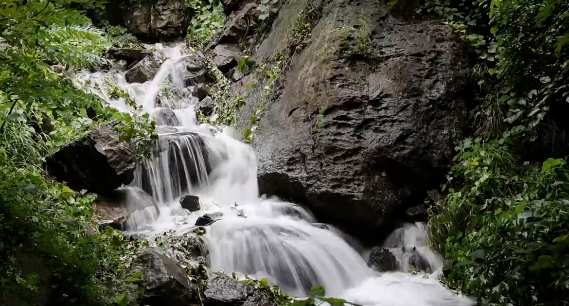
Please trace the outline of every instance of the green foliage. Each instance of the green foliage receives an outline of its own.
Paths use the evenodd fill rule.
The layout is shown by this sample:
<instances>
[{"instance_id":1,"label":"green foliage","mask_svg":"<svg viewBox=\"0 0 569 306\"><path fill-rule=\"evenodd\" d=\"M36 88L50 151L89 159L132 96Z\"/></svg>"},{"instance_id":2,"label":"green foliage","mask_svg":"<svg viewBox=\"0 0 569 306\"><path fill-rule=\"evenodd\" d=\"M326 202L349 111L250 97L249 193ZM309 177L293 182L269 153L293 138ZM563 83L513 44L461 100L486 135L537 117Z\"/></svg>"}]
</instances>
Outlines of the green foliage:
<instances>
[{"instance_id":1,"label":"green foliage","mask_svg":"<svg viewBox=\"0 0 569 306\"><path fill-rule=\"evenodd\" d=\"M271 286L266 278L264 278L259 281L253 280L248 280L251 282L258 288L265 290L276 305L283 306L312 306L325 305L325 303L331 306L362 306L360 305L348 302L346 300L337 298L325 297L325 289L321 286L315 286L311 288L310 293L314 296L307 298L294 298L284 292L277 286Z\"/></svg>"},{"instance_id":2,"label":"green foliage","mask_svg":"<svg viewBox=\"0 0 569 306\"><path fill-rule=\"evenodd\" d=\"M569 292L569 243L566 239L569 233L569 173L565 159L547 159L541 167L527 163L521 165L507 146L494 141L484 142L479 138L473 141L467 138L457 149L459 153L455 158L456 164L449 175L449 192L445 200L430 208L431 223L430 239L435 248L446 254L447 266L451 269L445 279L451 287L459 289L464 293L478 298L480 303L494 305L531 305L542 304L553 305L560 304Z\"/></svg>"},{"instance_id":3,"label":"green foliage","mask_svg":"<svg viewBox=\"0 0 569 306\"><path fill-rule=\"evenodd\" d=\"M155 120L150 118L148 113L138 114L133 114L116 112L113 116L121 122L116 128L119 135L119 140L121 141L128 142L131 146L134 152L141 158L146 157L148 158L152 156L152 149L158 137L158 135L155 130L156 123Z\"/></svg>"},{"instance_id":4,"label":"green foliage","mask_svg":"<svg viewBox=\"0 0 569 306\"><path fill-rule=\"evenodd\" d=\"M263 21L267 19L273 14L277 13L278 11L278 0L261 0L261 2L257 7L256 9L259 13L259 17L258 15L259 20Z\"/></svg>"},{"instance_id":5,"label":"green foliage","mask_svg":"<svg viewBox=\"0 0 569 306\"><path fill-rule=\"evenodd\" d=\"M195 42L201 47L205 47L213 37L217 30L223 26L226 18L223 8L223 3L219 0L186 0L186 3L189 8L193 10L194 16L188 30L188 37Z\"/></svg>"},{"instance_id":6,"label":"green foliage","mask_svg":"<svg viewBox=\"0 0 569 306\"><path fill-rule=\"evenodd\" d=\"M481 304L498 305L562 305L569 293L569 260L566 241L569 204L567 193L567 166L564 159L548 159L542 156L567 154L564 137L567 126L563 115L569 94L568 86L569 52L566 46L569 29L569 2L554 0L468 0L450 1L428 0L423 10L445 18L447 23L469 43L473 78L478 82L482 103L474 117L479 138L468 138L457 147L458 154L446 185L448 192L445 200L431 207L430 241L446 257L448 270L444 277L449 286L476 297ZM542 165L522 161L527 157L544 161Z\"/></svg>"},{"instance_id":7,"label":"green foliage","mask_svg":"<svg viewBox=\"0 0 569 306\"><path fill-rule=\"evenodd\" d=\"M369 22L367 20L361 19L360 21L360 25L357 36L356 37L356 43L355 47L358 54L363 55L369 54L371 51L371 38L370 36L371 34L369 26Z\"/></svg>"},{"instance_id":8,"label":"green foliage","mask_svg":"<svg viewBox=\"0 0 569 306\"><path fill-rule=\"evenodd\" d=\"M253 68L255 64L255 61L253 60L248 56L244 56L238 63L238 70L244 74L249 74Z\"/></svg>"},{"instance_id":9,"label":"green foliage","mask_svg":"<svg viewBox=\"0 0 569 306\"><path fill-rule=\"evenodd\" d=\"M105 29L109 40L114 47L139 49L141 48L139 40L135 36L128 32L126 28L119 26L107 26Z\"/></svg>"},{"instance_id":10,"label":"green foliage","mask_svg":"<svg viewBox=\"0 0 569 306\"><path fill-rule=\"evenodd\" d=\"M100 55L112 45L103 32L92 27L82 11L73 9L75 4L88 2L81 0L39 0L35 1L7 0L0 4L0 231L0 300L9 299L14 305L36 305L47 295L51 295L49 303L56 305L110 305L132 301L140 288L126 281L133 278L130 267L141 242L127 242L122 234L109 229L98 234L91 203L96 196L74 191L65 185L51 181L42 170L43 158L64 145L88 132L89 128L111 118L116 110L103 107L101 102L96 96L86 93L62 73L67 68L95 68L109 63ZM129 116L117 125L122 139L131 141L135 149L141 147L137 140L152 138L150 134L140 135L153 130L152 123L143 115L137 118ZM125 93L115 90L111 94L123 97ZM96 113L95 117L89 118L88 112ZM42 130L44 125L50 125L50 129Z\"/></svg>"}]
</instances>

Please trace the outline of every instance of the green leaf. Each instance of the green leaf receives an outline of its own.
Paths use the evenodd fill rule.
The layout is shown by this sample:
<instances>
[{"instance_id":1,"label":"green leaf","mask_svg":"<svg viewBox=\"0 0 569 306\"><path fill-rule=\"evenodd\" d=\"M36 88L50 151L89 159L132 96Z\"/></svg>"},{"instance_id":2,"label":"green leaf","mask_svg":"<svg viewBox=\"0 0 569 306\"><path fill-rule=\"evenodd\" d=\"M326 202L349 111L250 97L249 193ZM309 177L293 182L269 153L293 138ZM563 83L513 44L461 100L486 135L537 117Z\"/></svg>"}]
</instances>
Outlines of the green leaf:
<instances>
[{"instance_id":1,"label":"green leaf","mask_svg":"<svg viewBox=\"0 0 569 306\"><path fill-rule=\"evenodd\" d=\"M553 242L553 243L557 243L562 242L568 239L566 238L569 238L569 233L568 235L560 236L554 239Z\"/></svg>"},{"instance_id":2,"label":"green leaf","mask_svg":"<svg viewBox=\"0 0 569 306\"><path fill-rule=\"evenodd\" d=\"M492 34L496 34L498 31L498 27L492 27L490 31L491 31Z\"/></svg>"},{"instance_id":3,"label":"green leaf","mask_svg":"<svg viewBox=\"0 0 569 306\"><path fill-rule=\"evenodd\" d=\"M344 299L334 298L328 298L320 297L317 299L319 299L326 302L332 306L344 306L346 302Z\"/></svg>"},{"instance_id":4,"label":"green leaf","mask_svg":"<svg viewBox=\"0 0 569 306\"><path fill-rule=\"evenodd\" d=\"M455 267L459 267L471 265L475 265L476 263L473 261L462 261L460 262L459 262L454 265Z\"/></svg>"},{"instance_id":5,"label":"green leaf","mask_svg":"<svg viewBox=\"0 0 569 306\"><path fill-rule=\"evenodd\" d=\"M485 259L485 251L481 249L477 250L476 250L471 253L471 257L472 256L475 258L481 259Z\"/></svg>"},{"instance_id":6,"label":"green leaf","mask_svg":"<svg viewBox=\"0 0 569 306\"><path fill-rule=\"evenodd\" d=\"M325 290L323 286L319 285L317 286L315 286L310 289L310 293L313 295L317 297L324 297L325 295Z\"/></svg>"},{"instance_id":7,"label":"green leaf","mask_svg":"<svg viewBox=\"0 0 569 306\"><path fill-rule=\"evenodd\" d=\"M75 193L74 191L67 186L64 185L62 188L62 196L66 199L68 199L72 197Z\"/></svg>"},{"instance_id":8,"label":"green leaf","mask_svg":"<svg viewBox=\"0 0 569 306\"><path fill-rule=\"evenodd\" d=\"M264 278L260 280L260 282L264 287L268 287L269 286L268 279L266 278Z\"/></svg>"},{"instance_id":9,"label":"green leaf","mask_svg":"<svg viewBox=\"0 0 569 306\"><path fill-rule=\"evenodd\" d=\"M552 257L547 255L541 255L543 256L539 256L537 262L533 265L530 267L530 271L537 271L545 269L549 269L553 267L552 261Z\"/></svg>"}]
</instances>

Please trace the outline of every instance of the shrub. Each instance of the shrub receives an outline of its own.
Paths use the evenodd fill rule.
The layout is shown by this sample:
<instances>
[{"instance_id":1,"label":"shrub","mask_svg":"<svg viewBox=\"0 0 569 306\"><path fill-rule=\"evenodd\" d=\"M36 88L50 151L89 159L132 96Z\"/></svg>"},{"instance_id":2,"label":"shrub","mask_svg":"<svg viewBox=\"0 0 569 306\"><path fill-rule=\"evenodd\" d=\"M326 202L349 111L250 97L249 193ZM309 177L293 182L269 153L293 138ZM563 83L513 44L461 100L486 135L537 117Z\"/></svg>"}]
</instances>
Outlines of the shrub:
<instances>
[{"instance_id":1,"label":"shrub","mask_svg":"<svg viewBox=\"0 0 569 306\"><path fill-rule=\"evenodd\" d=\"M448 268L446 280L451 287L462 290L465 294L477 297L483 304L498 305L562 305L569 293L569 173L566 161L562 159L548 159L540 166L528 163L521 164L506 145L502 145L497 142L467 139L457 148L459 152L455 159L456 163L448 177L448 194L445 200L430 207L431 226L430 239L434 247L445 254Z\"/></svg>"}]
</instances>

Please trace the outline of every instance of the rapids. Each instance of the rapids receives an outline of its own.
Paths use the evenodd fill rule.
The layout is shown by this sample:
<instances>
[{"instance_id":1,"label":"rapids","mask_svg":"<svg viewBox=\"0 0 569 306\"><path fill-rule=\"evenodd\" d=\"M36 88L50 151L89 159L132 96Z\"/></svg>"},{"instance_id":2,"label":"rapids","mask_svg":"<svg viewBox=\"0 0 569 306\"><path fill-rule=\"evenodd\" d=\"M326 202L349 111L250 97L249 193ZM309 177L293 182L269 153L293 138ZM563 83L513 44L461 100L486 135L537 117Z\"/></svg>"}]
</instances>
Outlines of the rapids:
<instances>
[{"instance_id":1,"label":"rapids","mask_svg":"<svg viewBox=\"0 0 569 306\"><path fill-rule=\"evenodd\" d=\"M156 118L158 124L159 140L156 145L154 158L143 161L137 168L134 180L128 188L134 202L149 201L154 203L134 211L129 221L129 231L150 236L169 230L182 234L194 229L197 218L206 213L222 213L224 217L209 226L205 235L212 270L221 270L259 278L267 277L270 283L280 285L285 291L298 296L306 296L310 287L316 285L324 286L328 296L344 298L353 304L385 306L472 305L472 301L448 290L436 280L442 269L442 260L426 246L426 226L422 224L411 224L391 234L385 244L401 263L402 272L378 273L367 267L364 251L354 241L332 226L325 230L312 224L317 221L310 212L294 204L259 195L257 183L257 167L255 154L252 148L236 139L234 129L199 124L194 108L197 101L184 86L182 78L184 66L180 64L184 57L182 46L167 47L157 44L156 48L164 53L168 58L152 81L141 84L127 84L122 72L81 72L75 76L81 84L122 112L137 112L135 108L129 106L125 98L112 99L105 83L109 77L132 97L138 106ZM433 274L407 274L406 253L401 251L402 247L415 248L428 261ZM201 210L193 213L181 208L178 200L187 193L200 197ZM158 105L159 92L166 82L180 93L177 99L161 97ZM142 189L147 195L140 195Z\"/></svg>"}]
</instances>

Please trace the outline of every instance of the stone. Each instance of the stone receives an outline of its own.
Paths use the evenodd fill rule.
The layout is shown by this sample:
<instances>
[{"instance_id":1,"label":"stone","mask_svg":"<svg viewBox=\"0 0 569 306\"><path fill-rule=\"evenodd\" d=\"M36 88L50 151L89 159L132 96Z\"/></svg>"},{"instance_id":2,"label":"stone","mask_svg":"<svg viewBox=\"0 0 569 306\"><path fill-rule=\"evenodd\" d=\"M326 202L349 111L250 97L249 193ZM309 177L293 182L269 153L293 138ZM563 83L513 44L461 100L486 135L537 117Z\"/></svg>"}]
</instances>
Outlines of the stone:
<instances>
[{"instance_id":1,"label":"stone","mask_svg":"<svg viewBox=\"0 0 569 306\"><path fill-rule=\"evenodd\" d=\"M423 204L419 204L421 205L414 206L409 208L405 210L407 220L412 223L415 222L427 222L428 220L428 214L427 207Z\"/></svg>"},{"instance_id":2,"label":"stone","mask_svg":"<svg viewBox=\"0 0 569 306\"><path fill-rule=\"evenodd\" d=\"M215 108L215 103L212 98L210 96L206 97L197 104L197 111L202 113L205 116L210 116Z\"/></svg>"},{"instance_id":3,"label":"stone","mask_svg":"<svg viewBox=\"0 0 569 306\"><path fill-rule=\"evenodd\" d=\"M210 276L203 294L205 305L226 306L235 306L239 305L248 306L277 306L271 300L265 291L255 287L255 285L234 279L227 275L220 273L215 273Z\"/></svg>"},{"instance_id":4,"label":"stone","mask_svg":"<svg viewBox=\"0 0 569 306\"><path fill-rule=\"evenodd\" d=\"M125 60L117 60L111 67L109 70L109 71L120 72L127 70L129 65L127 61Z\"/></svg>"},{"instance_id":5,"label":"stone","mask_svg":"<svg viewBox=\"0 0 569 306\"><path fill-rule=\"evenodd\" d=\"M124 184L128 184L134 179L135 159L134 152L128 148L127 144L119 141L119 138L112 124L104 124L95 130L62 148L47 158L44 164L50 176L61 182L66 182L69 187L75 190L85 189L98 194L107 194Z\"/></svg>"},{"instance_id":6,"label":"stone","mask_svg":"<svg viewBox=\"0 0 569 306\"><path fill-rule=\"evenodd\" d=\"M180 205L185 209L189 210L190 212L194 212L199 210L201 209L199 199L199 197L192 195L187 195L180 199Z\"/></svg>"},{"instance_id":7,"label":"stone","mask_svg":"<svg viewBox=\"0 0 569 306\"><path fill-rule=\"evenodd\" d=\"M239 71L236 67L234 68L233 68L231 73L230 75L230 79L234 82L236 82L242 79L244 75L243 72Z\"/></svg>"},{"instance_id":8,"label":"stone","mask_svg":"<svg viewBox=\"0 0 569 306\"><path fill-rule=\"evenodd\" d=\"M215 47L213 51L214 55L213 61L216 66L221 72L225 74L232 68L237 66L238 62L243 56L242 51L237 44L220 44Z\"/></svg>"},{"instance_id":9,"label":"stone","mask_svg":"<svg viewBox=\"0 0 569 306\"><path fill-rule=\"evenodd\" d=\"M210 215L206 214L207 215L200 216L196 221L195 226L206 226L210 225L216 221Z\"/></svg>"},{"instance_id":10,"label":"stone","mask_svg":"<svg viewBox=\"0 0 569 306\"><path fill-rule=\"evenodd\" d=\"M248 35L253 34L256 27L256 12L257 4L252 2L246 4L237 12L231 13L224 26L212 40L207 47L207 50L213 48L220 44L237 44L241 41Z\"/></svg>"},{"instance_id":11,"label":"stone","mask_svg":"<svg viewBox=\"0 0 569 306\"><path fill-rule=\"evenodd\" d=\"M192 86L190 91L193 96L199 98L197 99L202 100L205 98L209 95L209 90L206 84L201 83L194 86Z\"/></svg>"},{"instance_id":12,"label":"stone","mask_svg":"<svg viewBox=\"0 0 569 306\"><path fill-rule=\"evenodd\" d=\"M107 51L107 56L118 61L122 60L126 61L128 65L141 60L152 53L151 51L140 49L118 48L112 48Z\"/></svg>"},{"instance_id":13,"label":"stone","mask_svg":"<svg viewBox=\"0 0 569 306\"><path fill-rule=\"evenodd\" d=\"M368 262L368 266L379 272L388 272L395 271L399 270L400 266L395 257L387 248L381 247L377 247L371 252Z\"/></svg>"},{"instance_id":14,"label":"stone","mask_svg":"<svg viewBox=\"0 0 569 306\"><path fill-rule=\"evenodd\" d=\"M415 247L414 247L411 252L411 256L409 258L409 265L414 267L417 271L423 272L432 273L429 262L417 251Z\"/></svg>"},{"instance_id":15,"label":"stone","mask_svg":"<svg viewBox=\"0 0 569 306\"><path fill-rule=\"evenodd\" d=\"M138 259L142 267L142 271L144 292L142 297L139 302L140 305L157 306L161 305L186 306L196 302L197 298L198 290L197 286L191 283L185 270L174 260L164 255L162 250L158 248L150 248L143 251L139 254Z\"/></svg>"},{"instance_id":16,"label":"stone","mask_svg":"<svg viewBox=\"0 0 569 306\"><path fill-rule=\"evenodd\" d=\"M169 108L157 108L154 112L156 119L158 125L175 126L180 126L179 120L173 110Z\"/></svg>"},{"instance_id":17,"label":"stone","mask_svg":"<svg viewBox=\"0 0 569 306\"><path fill-rule=\"evenodd\" d=\"M184 82L186 87L203 83L210 83L213 79L208 75L205 57L200 52L195 52L187 55L178 62L178 70L182 71Z\"/></svg>"},{"instance_id":18,"label":"stone","mask_svg":"<svg viewBox=\"0 0 569 306\"><path fill-rule=\"evenodd\" d=\"M311 210L319 221L333 225L369 244L380 243L396 218L408 208L422 203L427 190L436 188L443 182L452 162L455 145L462 139L466 113L464 98L468 78L465 46L447 25L425 20L399 20L389 15L389 10L384 3L370 0L355 2L340 0L339 3L324 2L316 10L322 12L304 48L295 52L287 72L283 72L269 101L260 100L265 84L257 80L253 74L247 75L232 86L232 94L245 96L245 105L238 110L238 128L251 128L250 117L262 102L265 110L257 124L252 144L258 158L258 178L260 193L301 204ZM283 4L265 40L253 49L256 62L268 61L289 43L289 30L303 7L302 3L288 2ZM370 46L362 51L356 44L355 30L347 40L338 35L338 27L361 28L362 15L370 16L367 22ZM248 91L246 85L257 81L256 88Z\"/></svg>"},{"instance_id":19,"label":"stone","mask_svg":"<svg viewBox=\"0 0 569 306\"><path fill-rule=\"evenodd\" d=\"M204 56L198 52L193 52L186 50L185 56L176 62L176 71L182 74L185 86L197 85L195 84L210 82L211 78L208 74ZM125 77L126 81L130 83L143 83L152 80L164 62L168 59L162 50L157 50L144 58L126 72Z\"/></svg>"},{"instance_id":20,"label":"stone","mask_svg":"<svg viewBox=\"0 0 569 306\"><path fill-rule=\"evenodd\" d=\"M327 224L323 223L312 223L313 226L318 228L320 229L329 230L329 228Z\"/></svg>"},{"instance_id":21,"label":"stone","mask_svg":"<svg viewBox=\"0 0 569 306\"><path fill-rule=\"evenodd\" d=\"M158 50L149 55L145 57L134 66L126 72L125 77L126 81L130 83L143 83L152 80L158 71L160 67L167 59L166 55L162 51Z\"/></svg>"},{"instance_id":22,"label":"stone","mask_svg":"<svg viewBox=\"0 0 569 306\"><path fill-rule=\"evenodd\" d=\"M123 23L129 31L140 39L150 42L174 40L185 36L192 17L191 11L187 6L185 0L124 0L119 3Z\"/></svg>"}]
</instances>

